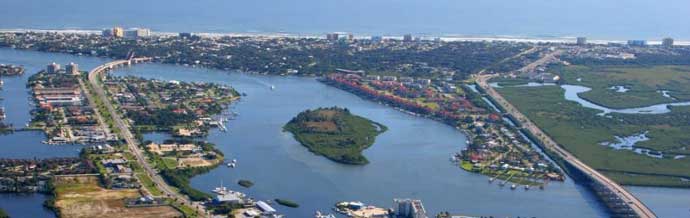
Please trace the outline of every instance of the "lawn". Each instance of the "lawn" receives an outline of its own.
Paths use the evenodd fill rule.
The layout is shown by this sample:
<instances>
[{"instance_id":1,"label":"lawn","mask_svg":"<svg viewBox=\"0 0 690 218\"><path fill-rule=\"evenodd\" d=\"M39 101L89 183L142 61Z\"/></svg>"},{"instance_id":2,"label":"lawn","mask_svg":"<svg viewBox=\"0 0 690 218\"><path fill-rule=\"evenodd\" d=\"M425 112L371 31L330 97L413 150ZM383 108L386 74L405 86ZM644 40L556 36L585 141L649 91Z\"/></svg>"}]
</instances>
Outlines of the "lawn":
<instances>
[{"instance_id":1,"label":"lawn","mask_svg":"<svg viewBox=\"0 0 690 218\"><path fill-rule=\"evenodd\" d=\"M157 188L157 187L151 178L145 172L143 168L136 162L136 158L132 154L128 153L125 153L125 156L130 163L133 163L132 167L136 176L147 191L148 190L152 195L157 196L159 196L163 194L163 192Z\"/></svg>"},{"instance_id":2,"label":"lawn","mask_svg":"<svg viewBox=\"0 0 690 218\"><path fill-rule=\"evenodd\" d=\"M681 66L667 65L665 66L632 66L598 67L577 66L555 67L553 70L562 77L564 82L569 84L587 86L593 90L579 94L579 96L590 101L603 106L611 108L625 108L640 107L663 103L666 103L690 100L690 66ZM629 90L625 92L619 92L610 88L614 86L623 86ZM672 98L662 96L661 90L666 90Z\"/></svg>"},{"instance_id":3,"label":"lawn","mask_svg":"<svg viewBox=\"0 0 690 218\"><path fill-rule=\"evenodd\" d=\"M671 113L659 115L629 115L613 114L611 118L596 115L599 111L582 107L577 103L564 100L564 90L556 86L547 86L543 87L509 87L497 89L503 96L566 149L591 166L606 173L613 172L625 172L646 175L634 177L619 173L612 177L623 184L645 185L676 186L690 187L690 182L679 182L681 177L690 178L690 159L686 158L675 160L672 155L681 154L686 154L690 148L690 115L687 108L675 108ZM615 141L614 136L628 136L648 130L649 141L642 142L636 145L665 152L669 157L661 159L645 156L626 150L614 150L599 143ZM667 180L675 180L675 184Z\"/></svg>"},{"instance_id":4,"label":"lawn","mask_svg":"<svg viewBox=\"0 0 690 218\"><path fill-rule=\"evenodd\" d=\"M174 157L163 157L162 160L163 163L167 169L173 169L177 167L178 163Z\"/></svg>"}]
</instances>

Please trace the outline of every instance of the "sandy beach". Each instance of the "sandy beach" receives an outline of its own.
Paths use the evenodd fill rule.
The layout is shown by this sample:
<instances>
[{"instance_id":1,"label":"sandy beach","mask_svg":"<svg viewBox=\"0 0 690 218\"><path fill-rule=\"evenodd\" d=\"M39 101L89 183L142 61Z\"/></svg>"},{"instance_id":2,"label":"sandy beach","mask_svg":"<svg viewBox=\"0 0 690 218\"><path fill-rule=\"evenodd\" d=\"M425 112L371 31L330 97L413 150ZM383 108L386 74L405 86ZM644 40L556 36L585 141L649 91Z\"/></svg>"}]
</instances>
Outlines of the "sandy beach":
<instances>
[{"instance_id":1,"label":"sandy beach","mask_svg":"<svg viewBox=\"0 0 690 218\"><path fill-rule=\"evenodd\" d=\"M424 40L432 40L439 39L446 42L461 41L492 41L513 42L536 43L573 43L577 40L575 36L553 37L533 37L511 36L475 36L453 35L444 35L432 36L424 35L419 37ZM216 32L195 32L194 34L199 36L212 38L217 37L252 37L275 38L325 38L325 33L320 35L312 34L278 33L264 33L242 32L214 33ZM13 32L17 33L32 32L46 33L48 32L68 34L100 34L102 30L70 29L0 29L0 32ZM594 39L588 38L588 43L595 44L601 44L616 43L625 44L628 39ZM174 36L179 34L175 32L160 32L152 31L151 34L155 36ZM404 36L390 35L383 35L382 39L402 39ZM660 45L662 40L648 40L648 45ZM372 35L355 35L354 39L369 39ZM690 45L690 41L675 41L675 45ZM344 35L348 33L340 32Z\"/></svg>"}]
</instances>

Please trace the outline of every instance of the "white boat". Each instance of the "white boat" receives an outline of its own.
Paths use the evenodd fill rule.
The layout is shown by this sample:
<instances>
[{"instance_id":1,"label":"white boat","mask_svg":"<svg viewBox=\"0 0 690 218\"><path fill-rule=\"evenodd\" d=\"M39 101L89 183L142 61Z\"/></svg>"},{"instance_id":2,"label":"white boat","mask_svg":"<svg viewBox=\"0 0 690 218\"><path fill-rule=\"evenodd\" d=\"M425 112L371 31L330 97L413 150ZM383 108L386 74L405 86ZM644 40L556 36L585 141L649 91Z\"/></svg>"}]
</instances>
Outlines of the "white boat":
<instances>
[{"instance_id":1,"label":"white boat","mask_svg":"<svg viewBox=\"0 0 690 218\"><path fill-rule=\"evenodd\" d=\"M315 218L335 218L335 215L331 214L324 214L319 211L316 211Z\"/></svg>"},{"instance_id":2,"label":"white boat","mask_svg":"<svg viewBox=\"0 0 690 218\"><path fill-rule=\"evenodd\" d=\"M227 192L227 188L221 185L220 187L216 187L212 192L219 194L226 194Z\"/></svg>"},{"instance_id":3,"label":"white boat","mask_svg":"<svg viewBox=\"0 0 690 218\"><path fill-rule=\"evenodd\" d=\"M512 186L511 184L511 189L516 189L517 187L514 183Z\"/></svg>"},{"instance_id":4,"label":"white boat","mask_svg":"<svg viewBox=\"0 0 690 218\"><path fill-rule=\"evenodd\" d=\"M529 190L530 188L530 186L529 185L525 185L524 189L525 187L525 190Z\"/></svg>"},{"instance_id":5,"label":"white boat","mask_svg":"<svg viewBox=\"0 0 690 218\"><path fill-rule=\"evenodd\" d=\"M234 163L228 163L227 166L233 168L237 167L236 166L236 164Z\"/></svg>"},{"instance_id":6,"label":"white boat","mask_svg":"<svg viewBox=\"0 0 690 218\"><path fill-rule=\"evenodd\" d=\"M489 179L489 183L492 183L495 179L492 177Z\"/></svg>"},{"instance_id":7,"label":"white boat","mask_svg":"<svg viewBox=\"0 0 690 218\"><path fill-rule=\"evenodd\" d=\"M226 120L222 117L216 122L216 124L219 128L221 131L226 132L227 130L227 129L224 123L225 123Z\"/></svg>"},{"instance_id":8,"label":"white boat","mask_svg":"<svg viewBox=\"0 0 690 218\"><path fill-rule=\"evenodd\" d=\"M237 163L237 160L236 159L232 159L231 163L232 162L233 163Z\"/></svg>"},{"instance_id":9,"label":"white boat","mask_svg":"<svg viewBox=\"0 0 690 218\"><path fill-rule=\"evenodd\" d=\"M272 84L270 87L271 90L274 90L275 88L274 84L273 86Z\"/></svg>"}]
</instances>

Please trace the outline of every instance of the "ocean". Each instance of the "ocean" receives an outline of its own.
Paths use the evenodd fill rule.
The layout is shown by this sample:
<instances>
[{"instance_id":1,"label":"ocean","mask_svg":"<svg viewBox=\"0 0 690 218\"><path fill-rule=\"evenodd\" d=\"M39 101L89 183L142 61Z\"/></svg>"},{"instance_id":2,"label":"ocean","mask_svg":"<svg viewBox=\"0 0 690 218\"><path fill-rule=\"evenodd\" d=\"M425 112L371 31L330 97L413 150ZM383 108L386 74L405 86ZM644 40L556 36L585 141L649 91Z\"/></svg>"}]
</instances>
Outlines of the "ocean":
<instances>
[{"instance_id":1,"label":"ocean","mask_svg":"<svg viewBox=\"0 0 690 218\"><path fill-rule=\"evenodd\" d=\"M609 0L578 0L564 1L530 0L513 1L497 0L468 1L462 0L286 0L197 0L193 1L171 0L153 0L145 1L129 0L107 1L79 0L2 0L0 11L0 29L102 29L117 25L125 27L144 27L163 32L266 33L323 34L330 32L350 32L362 35L400 35L408 33L423 36L499 36L522 37L563 37L586 36L593 39L641 39L654 40L669 36L683 41L690 39L690 29L686 26L690 18L690 1L678 0L655 1L651 0L630 0L625 2Z\"/></svg>"}]
</instances>

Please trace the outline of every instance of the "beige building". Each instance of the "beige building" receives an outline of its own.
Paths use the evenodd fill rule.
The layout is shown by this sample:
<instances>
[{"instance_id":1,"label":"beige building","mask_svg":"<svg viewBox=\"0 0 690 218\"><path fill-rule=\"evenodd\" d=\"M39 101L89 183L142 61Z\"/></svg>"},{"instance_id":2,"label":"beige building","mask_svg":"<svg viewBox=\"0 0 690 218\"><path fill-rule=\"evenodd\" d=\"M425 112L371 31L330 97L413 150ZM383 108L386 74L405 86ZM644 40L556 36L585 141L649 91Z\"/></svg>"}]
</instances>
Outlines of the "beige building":
<instances>
[{"instance_id":1,"label":"beige building","mask_svg":"<svg viewBox=\"0 0 690 218\"><path fill-rule=\"evenodd\" d=\"M76 75L80 74L79 73L79 71L78 64L73 63L69 63L66 67L65 69L67 74Z\"/></svg>"},{"instance_id":2,"label":"beige building","mask_svg":"<svg viewBox=\"0 0 690 218\"><path fill-rule=\"evenodd\" d=\"M113 37L120 38L124 37L124 29L121 27L114 27L112 32L113 36Z\"/></svg>"}]
</instances>

